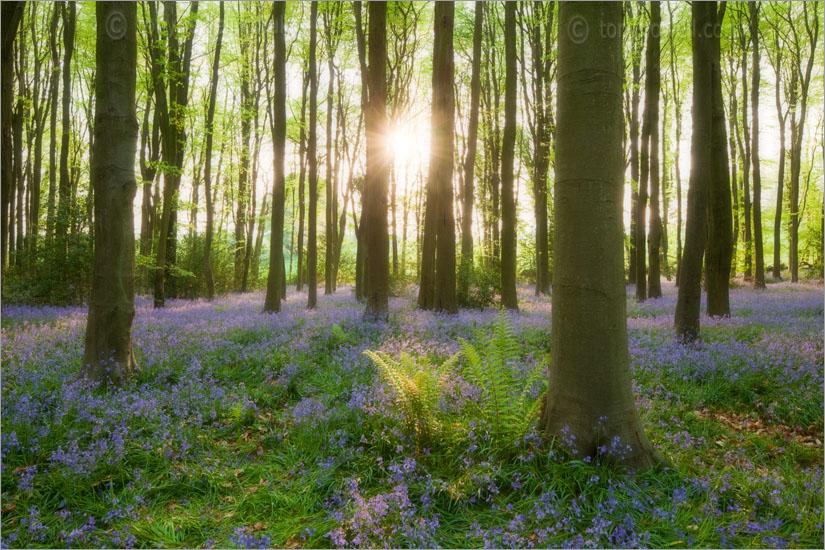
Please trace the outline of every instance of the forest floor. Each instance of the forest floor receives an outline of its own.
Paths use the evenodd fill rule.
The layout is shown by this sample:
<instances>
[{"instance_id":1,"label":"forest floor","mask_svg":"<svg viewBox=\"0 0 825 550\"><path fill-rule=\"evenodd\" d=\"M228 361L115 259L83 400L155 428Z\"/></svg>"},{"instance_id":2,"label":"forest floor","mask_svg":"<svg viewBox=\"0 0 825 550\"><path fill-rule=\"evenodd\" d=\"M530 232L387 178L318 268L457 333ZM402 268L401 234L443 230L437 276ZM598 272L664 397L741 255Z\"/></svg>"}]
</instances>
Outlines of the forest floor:
<instances>
[{"instance_id":1,"label":"forest floor","mask_svg":"<svg viewBox=\"0 0 825 550\"><path fill-rule=\"evenodd\" d=\"M170 300L164 310L152 310L149 298L139 298L133 338L141 369L128 387L105 391L74 380L82 356L86 308L2 306L2 547L504 547L823 547L823 286L778 283L761 292L739 287L731 291L732 319L702 320L702 343L687 347L676 344L672 335L676 288L665 283L665 297L636 304L628 287L629 342L637 402L652 442L670 460L670 467L636 475L612 469L600 460L580 460L530 431L507 438L492 438L477 417L480 388L468 382L463 359L442 385L437 415L443 430L426 446L407 433L394 398L363 350L381 350L395 358L405 351L423 365L437 365L459 350L459 337L483 348L500 318L507 317L518 342L516 357L506 358L519 377L544 370L550 358L550 301L520 287L520 313L501 314L495 309L463 310L455 317L416 311L412 296L392 298L389 322L366 322L349 288L319 298L318 310L305 311L305 295L291 291L281 315L262 315L263 294L231 295L213 302ZM528 396L536 400L542 388L538 383Z\"/></svg>"}]
</instances>

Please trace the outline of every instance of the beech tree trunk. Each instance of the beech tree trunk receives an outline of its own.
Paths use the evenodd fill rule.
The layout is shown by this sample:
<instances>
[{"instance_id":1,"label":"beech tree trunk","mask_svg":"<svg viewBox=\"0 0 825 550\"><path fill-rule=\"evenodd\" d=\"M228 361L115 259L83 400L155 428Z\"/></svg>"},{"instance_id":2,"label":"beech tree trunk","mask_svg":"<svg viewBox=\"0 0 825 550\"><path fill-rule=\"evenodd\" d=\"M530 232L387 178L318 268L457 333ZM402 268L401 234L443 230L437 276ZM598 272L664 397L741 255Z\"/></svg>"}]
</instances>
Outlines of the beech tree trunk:
<instances>
[{"instance_id":1,"label":"beech tree trunk","mask_svg":"<svg viewBox=\"0 0 825 550\"><path fill-rule=\"evenodd\" d=\"M389 233L387 221L389 160L386 150L387 120L386 107L386 22L387 2L373 1L368 4L369 21L368 54L369 65L368 72L369 89L368 94L369 105L365 122L366 140L366 174L364 190L364 208L360 224L365 246L366 309L365 316L384 319L388 314L389 272Z\"/></svg>"},{"instance_id":2,"label":"beech tree trunk","mask_svg":"<svg viewBox=\"0 0 825 550\"><path fill-rule=\"evenodd\" d=\"M502 143L501 168L501 299L504 308L518 310L516 288L516 212L514 194L514 160L516 131L517 83L516 30L516 3L508 2L504 5L505 13L505 93L504 124Z\"/></svg>"},{"instance_id":3,"label":"beech tree trunk","mask_svg":"<svg viewBox=\"0 0 825 550\"><path fill-rule=\"evenodd\" d=\"M133 202L137 187L134 168L138 128L135 103L137 58L136 3L120 2L99 2L95 4L97 27L95 107L95 151L91 165L95 207L95 248L91 292L87 322L84 357L79 377L106 383L122 384L136 368L131 339L131 329L134 316L134 251Z\"/></svg>"},{"instance_id":4,"label":"beech tree trunk","mask_svg":"<svg viewBox=\"0 0 825 550\"><path fill-rule=\"evenodd\" d=\"M442 310L449 313L457 312L455 266L455 227L452 186L453 170L453 148L455 111L453 45L454 4L450 2L436 2L434 17L433 88L430 159L425 212L421 281L418 303L422 309Z\"/></svg>"},{"instance_id":5,"label":"beech tree trunk","mask_svg":"<svg viewBox=\"0 0 825 550\"><path fill-rule=\"evenodd\" d=\"M19 25L23 17L24 3L11 1L2 3L2 49L0 61L0 81L2 100L0 117L2 118L2 257L0 266L4 272L7 265L7 259L9 240L9 214L13 182L12 139L13 62L13 46Z\"/></svg>"},{"instance_id":6,"label":"beech tree trunk","mask_svg":"<svg viewBox=\"0 0 825 550\"><path fill-rule=\"evenodd\" d=\"M212 66L212 70L210 83L209 102L206 124L206 144L204 172L204 182L206 205L206 224L204 242L204 275L207 291L207 296L209 300L213 299L215 292L212 268L211 255L214 227L214 206L212 198L212 185L211 162L214 134L214 120L222 40L224 25L224 4L221 0L219 4L219 26Z\"/></svg>"},{"instance_id":7,"label":"beech tree trunk","mask_svg":"<svg viewBox=\"0 0 825 550\"><path fill-rule=\"evenodd\" d=\"M309 190L307 267L308 301L308 308L313 309L317 303L317 99L318 85L316 55L316 24L318 8L317 1L313 1L311 5L310 27L309 62L310 95L309 100L309 134L307 151L308 159L308 168Z\"/></svg>"},{"instance_id":8,"label":"beech tree trunk","mask_svg":"<svg viewBox=\"0 0 825 550\"><path fill-rule=\"evenodd\" d=\"M623 251L622 204L624 177L622 82L622 8L620 3L598 2L563 2L559 8L560 29L573 29L572 22L585 20L591 31L582 43L569 32L559 32L558 63L558 114L556 136L556 154L554 268L552 307L552 355L547 399L539 425L543 431L570 445L577 457L596 455L599 444L616 438L630 449L627 453L606 458L640 471L650 467L662 460L646 436L637 411L631 383L627 337ZM606 25L619 31L615 33L591 32Z\"/></svg>"},{"instance_id":9,"label":"beech tree trunk","mask_svg":"<svg viewBox=\"0 0 825 550\"><path fill-rule=\"evenodd\" d=\"M56 249L58 268L62 271L65 267L67 256L67 235L70 219L70 195L71 189L69 169L69 145L71 134L71 61L73 53L76 16L76 2L70 2L63 5L63 32L64 54L62 72L63 87L61 104L62 108L62 119L60 160L56 228Z\"/></svg>"},{"instance_id":10,"label":"beech tree trunk","mask_svg":"<svg viewBox=\"0 0 825 550\"><path fill-rule=\"evenodd\" d=\"M480 70L483 20L483 3L476 1L474 16L473 45L470 92L470 109L467 142L467 150L464 162L464 177L462 195L461 252L458 285L458 298L460 302L466 301L469 293L470 276L473 269L473 246L472 223L474 200L474 178L478 133L478 124L480 93ZM406 213L405 216L405 235L404 242L406 242Z\"/></svg>"},{"instance_id":11,"label":"beech tree trunk","mask_svg":"<svg viewBox=\"0 0 825 550\"><path fill-rule=\"evenodd\" d=\"M730 175L728 157L728 145L721 79L720 35L712 32L711 55L711 92L712 96L711 161L708 200L708 218L705 260L707 300L707 315L712 316L730 316L729 287L733 247L732 242L732 219ZM726 4L721 2L719 12L715 18L719 29L724 16Z\"/></svg>"},{"instance_id":12,"label":"beech tree trunk","mask_svg":"<svg viewBox=\"0 0 825 550\"><path fill-rule=\"evenodd\" d=\"M285 34L285 2L276 2L273 6L274 38L274 73L275 83L273 112L274 124L273 142L274 154L274 172L272 210L272 218L270 234L270 254L269 271L264 309L265 312L280 312L282 289L285 284L285 279L282 269L284 261L283 249L285 187L285 165L286 115L286 57Z\"/></svg>"},{"instance_id":13,"label":"beech tree trunk","mask_svg":"<svg viewBox=\"0 0 825 550\"><path fill-rule=\"evenodd\" d=\"M761 212L761 177L759 147L759 97L760 75L759 28L759 3L749 3L752 48L753 48L751 97L752 115L752 142L751 153L753 176L753 230L755 260L754 287L758 289L765 288L765 277Z\"/></svg>"},{"instance_id":14,"label":"beech tree trunk","mask_svg":"<svg viewBox=\"0 0 825 550\"><path fill-rule=\"evenodd\" d=\"M646 102L649 98L651 107L650 120L649 169L648 175L650 202L650 219L648 253L648 298L657 298L662 296L660 262L660 250L662 239L662 221L660 212L659 141L660 47L660 39L659 35L661 24L660 2L654 1L649 4L651 18L648 37L646 71Z\"/></svg>"},{"instance_id":15,"label":"beech tree trunk","mask_svg":"<svg viewBox=\"0 0 825 550\"><path fill-rule=\"evenodd\" d=\"M684 250L680 271L678 297L675 313L675 330L678 338L684 342L692 342L699 338L702 266L706 243L708 211L708 188L712 173L711 143L713 112L712 74L713 70L713 37L701 29L712 28L716 22L716 1L693 3L691 7L692 23L693 95L691 151L691 170L689 186Z\"/></svg>"}]
</instances>

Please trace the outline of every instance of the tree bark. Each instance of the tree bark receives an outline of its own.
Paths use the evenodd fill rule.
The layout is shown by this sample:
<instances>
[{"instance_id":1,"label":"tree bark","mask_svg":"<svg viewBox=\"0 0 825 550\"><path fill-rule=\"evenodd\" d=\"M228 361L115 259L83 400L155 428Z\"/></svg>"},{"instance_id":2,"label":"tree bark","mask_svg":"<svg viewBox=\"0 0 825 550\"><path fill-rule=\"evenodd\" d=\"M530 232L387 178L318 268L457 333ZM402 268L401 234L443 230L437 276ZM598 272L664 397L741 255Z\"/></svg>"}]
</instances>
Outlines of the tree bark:
<instances>
[{"instance_id":1,"label":"tree bark","mask_svg":"<svg viewBox=\"0 0 825 550\"><path fill-rule=\"evenodd\" d=\"M502 305L508 309L518 310L516 287L516 214L514 194L514 175L513 171L516 130L517 75L516 36L515 20L516 16L516 4L508 1L505 5L505 94L504 125L502 142L501 181L501 295Z\"/></svg>"},{"instance_id":2,"label":"tree bark","mask_svg":"<svg viewBox=\"0 0 825 550\"><path fill-rule=\"evenodd\" d=\"M646 82L646 101L650 101L651 108L650 115L650 125L649 166L648 177L650 201L650 219L648 253L648 298L657 298L662 296L660 277L661 277L659 256L662 237L662 222L660 213L659 192L660 188L659 165L659 125L660 63L660 41L659 30L661 25L660 2L654 1L649 4L651 17L647 43Z\"/></svg>"},{"instance_id":3,"label":"tree bark","mask_svg":"<svg viewBox=\"0 0 825 550\"><path fill-rule=\"evenodd\" d=\"M433 87L430 158L425 213L421 282L418 301L419 307L453 313L457 312L455 265L455 226L452 189L454 124L455 114L453 44L454 5L450 2L436 2L434 18Z\"/></svg>"},{"instance_id":4,"label":"tree bark","mask_svg":"<svg viewBox=\"0 0 825 550\"><path fill-rule=\"evenodd\" d=\"M464 184L462 192L462 208L463 214L461 228L461 254L458 285L458 301L466 301L469 293L470 276L473 269L473 248L472 221L474 202L474 178L478 133L478 125L480 90L480 70L484 3L476 2L474 9L473 51L471 75L470 109L467 142L467 150L464 162ZM406 235L406 214L405 216L405 237Z\"/></svg>"},{"instance_id":5,"label":"tree bark","mask_svg":"<svg viewBox=\"0 0 825 550\"><path fill-rule=\"evenodd\" d=\"M211 257L214 227L214 206L212 198L212 183L211 162L214 134L214 119L222 42L224 26L224 4L222 0L219 4L219 25L212 65L207 115L205 128L206 132L204 176L204 182L206 205L206 224L204 242L204 275L207 291L207 299L212 300L215 294L215 288Z\"/></svg>"},{"instance_id":6,"label":"tree bark","mask_svg":"<svg viewBox=\"0 0 825 550\"><path fill-rule=\"evenodd\" d=\"M0 62L0 81L2 100L0 115L2 119L2 252L1 268L4 272L7 265L9 231L9 214L11 194L13 185L12 134L13 67L13 45L24 10L24 2L9 1L2 4L1 20L2 28L2 48Z\"/></svg>"},{"instance_id":7,"label":"tree bark","mask_svg":"<svg viewBox=\"0 0 825 550\"><path fill-rule=\"evenodd\" d=\"M67 255L67 232L70 221L70 178L68 160L71 131L71 61L73 53L76 16L76 2L70 2L62 6L64 55L62 70L62 78L63 84L61 106L62 104L62 116L61 143L57 211L55 227L56 239L56 259L58 263L58 269L64 272Z\"/></svg>"},{"instance_id":8,"label":"tree bark","mask_svg":"<svg viewBox=\"0 0 825 550\"><path fill-rule=\"evenodd\" d=\"M309 100L309 134L307 151L308 157L309 198L308 225L307 275L308 293L308 309L315 308L317 303L317 168L317 99L318 85L316 55L316 25L318 6L318 2L314 0L311 4L310 27L309 64L310 95Z\"/></svg>"},{"instance_id":9,"label":"tree bark","mask_svg":"<svg viewBox=\"0 0 825 550\"><path fill-rule=\"evenodd\" d=\"M622 4L604 2L564 3L559 6L560 29L572 29L571 22L586 21L591 31L582 43L568 32L559 32L558 67L558 110L556 140L555 224L554 255L557 261L554 271L552 306L552 352L547 399L539 425L542 430L571 446L578 457L597 455L599 444L615 438L630 451L604 458L640 471L649 468L662 460L646 436L635 405L629 366L625 303L622 216L624 157L622 146L623 109L622 102ZM591 32L605 26L618 30L615 34Z\"/></svg>"},{"instance_id":10,"label":"tree bark","mask_svg":"<svg viewBox=\"0 0 825 550\"><path fill-rule=\"evenodd\" d=\"M134 247L133 202L137 187L134 168L138 129L135 99L137 56L136 3L99 2L95 4L97 25L95 106L95 154L92 160L92 183L95 189L95 248L92 283L86 332L84 357L79 377L96 381L122 384L137 367L131 341L131 328L134 315Z\"/></svg>"},{"instance_id":11,"label":"tree bark","mask_svg":"<svg viewBox=\"0 0 825 550\"><path fill-rule=\"evenodd\" d=\"M707 315L712 316L730 316L729 289L732 255L732 221L730 176L728 157L728 141L725 126L726 122L722 92L721 75L720 35L715 31L712 35L711 54L711 84L712 106L711 149L711 161L708 200L708 221L705 260L707 299ZM726 4L721 2L715 28L721 28Z\"/></svg>"},{"instance_id":12,"label":"tree bark","mask_svg":"<svg viewBox=\"0 0 825 550\"><path fill-rule=\"evenodd\" d=\"M366 179L364 189L364 208L361 220L365 249L366 305L365 316L384 319L388 314L389 268L389 238L387 220L388 198L388 178L389 162L386 151L387 120L386 107L386 21L387 2L373 1L368 4L369 22L369 61L368 76L369 86L368 99L369 105L365 122L366 142Z\"/></svg>"},{"instance_id":13,"label":"tree bark","mask_svg":"<svg viewBox=\"0 0 825 550\"><path fill-rule=\"evenodd\" d=\"M274 72L275 84L273 112L274 123L273 142L274 154L272 216L270 235L270 261L264 312L280 312L282 290L285 280L282 268L284 262L283 249L285 186L285 165L286 115L286 64L285 27L285 3L278 2L273 5L274 39Z\"/></svg>"},{"instance_id":14,"label":"tree bark","mask_svg":"<svg viewBox=\"0 0 825 550\"><path fill-rule=\"evenodd\" d=\"M716 22L716 1L693 3L691 9L693 46L693 113L691 147L691 170L688 195L688 207L685 234L685 242L680 272L678 296L675 314L675 330L678 338L685 343L699 339L702 263L706 244L708 209L708 185L712 171L711 139L713 114L712 73L713 36L702 29L713 28Z\"/></svg>"},{"instance_id":15,"label":"tree bark","mask_svg":"<svg viewBox=\"0 0 825 550\"><path fill-rule=\"evenodd\" d=\"M759 97L760 75L759 28L759 4L750 2L749 6L752 46L753 50L751 98L752 114L752 142L751 153L753 176L753 217L754 233L753 231L755 262L754 287L758 289L765 288L765 277L761 212L761 176L759 150Z\"/></svg>"}]
</instances>

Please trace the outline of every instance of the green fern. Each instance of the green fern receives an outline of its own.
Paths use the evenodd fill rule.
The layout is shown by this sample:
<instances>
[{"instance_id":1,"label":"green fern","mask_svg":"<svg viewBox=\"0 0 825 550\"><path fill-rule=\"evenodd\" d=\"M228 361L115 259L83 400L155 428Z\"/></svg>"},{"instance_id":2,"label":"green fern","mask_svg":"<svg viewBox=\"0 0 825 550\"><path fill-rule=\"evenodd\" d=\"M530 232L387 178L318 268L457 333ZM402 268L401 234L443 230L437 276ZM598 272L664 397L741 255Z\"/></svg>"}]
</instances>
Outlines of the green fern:
<instances>
[{"instance_id":1,"label":"green fern","mask_svg":"<svg viewBox=\"0 0 825 550\"><path fill-rule=\"evenodd\" d=\"M495 325L492 336L482 346L481 352L464 339L460 340L462 352L467 361L466 373L471 381L482 389L482 399L477 405L481 417L490 427L493 437L498 439L522 436L539 413L543 396L536 401L530 400L529 389L542 377L539 371L531 372L526 380L517 375L511 362L518 356L518 342L506 315L501 313Z\"/></svg>"},{"instance_id":2,"label":"green fern","mask_svg":"<svg viewBox=\"0 0 825 550\"><path fill-rule=\"evenodd\" d=\"M405 416L405 426L408 432L416 437L419 443L425 445L431 442L435 434L442 428L436 416L443 388L447 378L458 362L458 354L451 357L440 366L435 367L427 363L419 364L408 354L402 353L397 362L385 353L366 350L364 354L370 358L384 381L392 387Z\"/></svg>"}]
</instances>

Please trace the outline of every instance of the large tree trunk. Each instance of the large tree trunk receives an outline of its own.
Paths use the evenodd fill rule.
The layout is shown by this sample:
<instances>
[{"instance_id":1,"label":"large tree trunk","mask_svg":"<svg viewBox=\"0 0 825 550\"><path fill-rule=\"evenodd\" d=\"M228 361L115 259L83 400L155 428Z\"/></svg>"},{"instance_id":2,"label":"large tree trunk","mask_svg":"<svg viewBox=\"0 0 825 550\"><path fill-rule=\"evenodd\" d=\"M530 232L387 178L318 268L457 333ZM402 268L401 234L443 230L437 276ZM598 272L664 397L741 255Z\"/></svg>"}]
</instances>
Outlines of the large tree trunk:
<instances>
[{"instance_id":1,"label":"large tree trunk","mask_svg":"<svg viewBox=\"0 0 825 550\"><path fill-rule=\"evenodd\" d=\"M713 37L701 29L713 28L716 21L716 1L706 2L696 2L692 5L693 69L693 117L691 145L691 170L688 195L688 207L685 234L685 242L679 280L679 288L675 316L675 328L677 336L685 343L699 338L699 319L700 315L702 263L706 245L708 209L708 185L712 172L711 142L713 113L712 72Z\"/></svg>"},{"instance_id":2,"label":"large tree trunk","mask_svg":"<svg viewBox=\"0 0 825 550\"><path fill-rule=\"evenodd\" d=\"M12 136L13 65L13 45L24 10L24 3L11 1L2 3L2 22L2 50L0 60L0 81L2 101L0 115L2 120L2 256L0 266L4 271L7 264L10 198L13 185Z\"/></svg>"},{"instance_id":3,"label":"large tree trunk","mask_svg":"<svg viewBox=\"0 0 825 550\"><path fill-rule=\"evenodd\" d=\"M573 29L575 20L589 22L589 29L612 28L616 33L590 33L582 42L569 32L559 32L558 113L556 140L555 228L554 249L555 265L552 303L552 355L547 399L539 426L547 433L570 443L579 457L597 455L599 444L617 438L623 447L630 446L627 453L605 458L642 471L662 460L645 435L635 404L629 366L625 303L622 216L624 157L622 146L622 4L605 2L561 3L559 13L560 29Z\"/></svg>"},{"instance_id":4,"label":"large tree trunk","mask_svg":"<svg viewBox=\"0 0 825 550\"><path fill-rule=\"evenodd\" d=\"M711 84L712 106L711 149L711 161L708 200L708 218L705 260L707 299L707 313L711 316L730 316L729 289L732 255L732 221L730 177L728 157L728 141L725 126L726 122L722 95L720 41L718 33L713 34L711 48ZM722 22L726 4L722 3L716 20L718 29Z\"/></svg>"},{"instance_id":5,"label":"large tree trunk","mask_svg":"<svg viewBox=\"0 0 825 550\"><path fill-rule=\"evenodd\" d=\"M422 254L422 270L418 304L423 309L442 310L451 313L457 312L455 269L455 227L452 190L454 125L455 113L453 49L452 45L454 16L454 5L449 2L436 2L434 18L433 89L430 158L424 228L424 238Z\"/></svg>"},{"instance_id":6,"label":"large tree trunk","mask_svg":"<svg viewBox=\"0 0 825 550\"><path fill-rule=\"evenodd\" d=\"M646 240L648 189L650 176L650 139L653 123L653 119L658 117L657 106L658 96L652 93L654 71L647 66L645 76L645 98L642 119L640 156L639 160L640 168L640 174L638 182L638 192L636 204L635 243L636 257L635 261L636 269L635 281L636 285L636 301L644 301L647 297L647 269ZM658 35L658 26L655 33L651 24L648 30L646 64L651 64L651 43L654 34Z\"/></svg>"},{"instance_id":7,"label":"large tree trunk","mask_svg":"<svg viewBox=\"0 0 825 550\"><path fill-rule=\"evenodd\" d=\"M269 271L264 309L265 312L280 312L282 288L285 284L285 279L282 271L283 261L284 204L285 200L285 165L286 115L286 66L285 27L285 3L278 2L273 5L274 37L275 54L274 59L274 70L275 86L273 112L274 124L273 141L274 155L273 159L274 167L272 210L272 219L270 233L270 254Z\"/></svg>"},{"instance_id":8,"label":"large tree trunk","mask_svg":"<svg viewBox=\"0 0 825 550\"><path fill-rule=\"evenodd\" d=\"M83 364L79 377L121 385L136 367L131 340L131 327L134 315L134 247L133 202L137 187L134 168L138 129L135 99L137 56L136 3L99 2L95 5L97 26L95 108L95 138L96 148L91 165L95 204L95 249L91 293L87 323Z\"/></svg>"},{"instance_id":9,"label":"large tree trunk","mask_svg":"<svg viewBox=\"0 0 825 550\"><path fill-rule=\"evenodd\" d=\"M660 41L659 30L661 25L660 2L654 1L649 4L651 16L647 47L646 78L646 103L649 100L651 106L650 119L649 171L648 175L650 202L650 221L648 251L648 298L657 298L662 296L660 277L661 276L659 255L662 237L662 225L659 200L660 183L659 172L659 104L660 82Z\"/></svg>"},{"instance_id":10,"label":"large tree trunk","mask_svg":"<svg viewBox=\"0 0 825 550\"><path fill-rule=\"evenodd\" d=\"M224 2L219 3L219 26L212 66L206 125L206 144L204 174L204 182L206 205L206 224L204 242L204 275L207 291L207 298L210 300L214 298L215 292L212 268L211 255L214 227L214 206L212 198L212 185L211 162L214 133L214 120L221 49L224 24Z\"/></svg>"},{"instance_id":11,"label":"large tree trunk","mask_svg":"<svg viewBox=\"0 0 825 550\"><path fill-rule=\"evenodd\" d=\"M60 164L56 225L56 252L59 269L64 269L67 252L67 232L70 221L70 200L69 147L71 132L71 60L73 53L76 16L76 2L71 2L63 6L63 31L64 55L62 71L63 86L61 103L62 107L62 118Z\"/></svg>"},{"instance_id":12,"label":"large tree trunk","mask_svg":"<svg viewBox=\"0 0 825 550\"><path fill-rule=\"evenodd\" d=\"M316 25L318 5L316 0L311 3L310 28L309 63L310 94L309 99L309 137L307 151L308 157L309 201L308 224L307 276L308 292L308 308L313 309L317 303L317 97L318 85L316 55Z\"/></svg>"},{"instance_id":13,"label":"large tree trunk","mask_svg":"<svg viewBox=\"0 0 825 550\"><path fill-rule=\"evenodd\" d=\"M755 2L749 4L752 47L753 49L751 99L752 113L752 150L751 154L753 171L753 230L755 262L754 288L765 288L765 279L761 209L761 176L759 150L759 96L760 74L759 31L759 5Z\"/></svg>"},{"instance_id":14,"label":"large tree trunk","mask_svg":"<svg viewBox=\"0 0 825 550\"><path fill-rule=\"evenodd\" d=\"M473 40L473 53L471 75L471 93L466 155L464 161L464 182L462 194L461 253L458 286L458 301L465 301L469 293L470 276L473 269L473 248L472 221L474 201L474 174L476 158L480 91L480 72L483 14L483 3L476 1L475 6ZM405 236L404 240L406 243L406 209L405 212Z\"/></svg>"},{"instance_id":15,"label":"large tree trunk","mask_svg":"<svg viewBox=\"0 0 825 550\"><path fill-rule=\"evenodd\" d=\"M364 189L364 208L361 220L365 248L366 306L365 314L369 317L386 317L388 313L389 269L389 239L387 222L389 161L386 151L387 118L386 111L386 19L387 2L373 1L368 4L369 22L369 62L368 75L369 87L368 98L369 104L365 125L366 137L366 179Z\"/></svg>"},{"instance_id":16,"label":"large tree trunk","mask_svg":"<svg viewBox=\"0 0 825 550\"><path fill-rule=\"evenodd\" d=\"M508 1L505 5L505 94L504 125L502 142L501 173L501 302L506 309L518 309L516 289L516 214L514 194L514 175L513 171L516 133L517 78L516 37L516 4Z\"/></svg>"}]
</instances>

